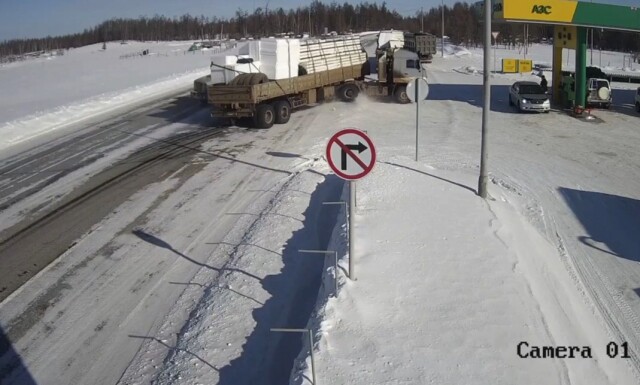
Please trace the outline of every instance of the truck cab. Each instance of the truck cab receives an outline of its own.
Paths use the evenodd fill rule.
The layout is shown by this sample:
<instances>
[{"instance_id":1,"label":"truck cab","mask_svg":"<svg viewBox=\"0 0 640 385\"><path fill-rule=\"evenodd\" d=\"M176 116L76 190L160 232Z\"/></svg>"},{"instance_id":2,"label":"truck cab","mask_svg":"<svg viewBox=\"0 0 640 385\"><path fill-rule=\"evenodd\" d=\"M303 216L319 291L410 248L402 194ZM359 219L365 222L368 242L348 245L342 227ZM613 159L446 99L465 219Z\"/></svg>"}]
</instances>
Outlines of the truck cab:
<instances>
[{"instance_id":1,"label":"truck cab","mask_svg":"<svg viewBox=\"0 0 640 385\"><path fill-rule=\"evenodd\" d=\"M378 80L382 82L386 82L390 80L413 79L422 77L426 78L426 73L421 65L419 57L417 53L404 49L387 49L378 59Z\"/></svg>"},{"instance_id":2,"label":"truck cab","mask_svg":"<svg viewBox=\"0 0 640 385\"><path fill-rule=\"evenodd\" d=\"M421 64L419 56L417 53L404 49L396 49L388 48L381 51L378 60L378 82L388 86L384 91L393 96L397 102L404 104L411 102L406 94L406 86L413 80L417 78L426 78L426 72ZM367 94L371 95L374 93L370 92Z\"/></svg>"}]
</instances>

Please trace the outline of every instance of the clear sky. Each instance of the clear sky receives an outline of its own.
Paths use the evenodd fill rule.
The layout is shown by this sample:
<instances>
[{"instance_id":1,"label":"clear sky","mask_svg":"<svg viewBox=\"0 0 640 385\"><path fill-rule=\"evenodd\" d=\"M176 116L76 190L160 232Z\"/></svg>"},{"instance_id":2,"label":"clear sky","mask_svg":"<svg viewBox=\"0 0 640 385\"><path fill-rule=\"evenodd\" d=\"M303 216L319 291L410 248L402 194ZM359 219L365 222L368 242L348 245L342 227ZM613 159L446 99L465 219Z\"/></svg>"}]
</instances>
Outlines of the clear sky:
<instances>
[{"instance_id":1,"label":"clear sky","mask_svg":"<svg viewBox=\"0 0 640 385\"><path fill-rule=\"evenodd\" d=\"M105 20L115 17L127 17L134 18L142 15L151 16L157 14L171 17L186 14L224 17L229 19L239 7L249 11L257 7L264 7L268 0L238 0L232 1L210 0L0 0L0 41L15 38L52 36L78 32L96 25ZM395 9L403 15L412 15L422 7L426 9L440 4L442 0L388 0L387 4L389 8ZM310 0L297 1L293 0L270 0L269 9L281 7L287 9L310 3ZM595 2L640 6L640 0L599 0ZM453 4L456 0L445 0L445 4ZM356 5L362 1L347 1ZM383 1L367 0L371 3Z\"/></svg>"}]
</instances>

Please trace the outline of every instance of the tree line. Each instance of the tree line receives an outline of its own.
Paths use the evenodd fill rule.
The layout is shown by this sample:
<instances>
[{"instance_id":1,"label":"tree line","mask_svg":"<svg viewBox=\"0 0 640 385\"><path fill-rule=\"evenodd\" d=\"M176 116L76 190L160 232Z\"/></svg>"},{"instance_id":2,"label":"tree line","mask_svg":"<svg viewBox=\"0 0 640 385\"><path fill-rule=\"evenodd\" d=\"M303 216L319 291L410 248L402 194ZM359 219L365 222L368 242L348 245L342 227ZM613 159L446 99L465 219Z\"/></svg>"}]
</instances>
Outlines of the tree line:
<instances>
[{"instance_id":1,"label":"tree line","mask_svg":"<svg viewBox=\"0 0 640 385\"><path fill-rule=\"evenodd\" d=\"M105 21L80 33L51 37L9 40L0 43L0 56L19 55L31 52L66 49L104 42L127 40L153 41L211 39L218 35L234 38L271 36L281 33L320 35L326 30L342 33L387 29L405 30L416 32L423 31L439 36L441 32L443 10L445 21L445 34L453 43L470 46L478 46L482 43L483 28L477 6L464 2L417 11L412 16L403 16L383 2L382 4L365 2L355 5L347 3L340 4L333 2L328 4L315 0L309 5L287 10L280 8L259 7L251 11L239 8L231 18L186 15L172 18L161 15L132 19L116 18ZM634 52L640 49L638 34L629 32L595 30L593 38L595 47L617 51ZM523 25L514 23L495 23L493 30L501 32L497 43L522 44L525 38ZM553 27L536 24L529 24L528 39L533 42L551 38L553 33Z\"/></svg>"}]
</instances>

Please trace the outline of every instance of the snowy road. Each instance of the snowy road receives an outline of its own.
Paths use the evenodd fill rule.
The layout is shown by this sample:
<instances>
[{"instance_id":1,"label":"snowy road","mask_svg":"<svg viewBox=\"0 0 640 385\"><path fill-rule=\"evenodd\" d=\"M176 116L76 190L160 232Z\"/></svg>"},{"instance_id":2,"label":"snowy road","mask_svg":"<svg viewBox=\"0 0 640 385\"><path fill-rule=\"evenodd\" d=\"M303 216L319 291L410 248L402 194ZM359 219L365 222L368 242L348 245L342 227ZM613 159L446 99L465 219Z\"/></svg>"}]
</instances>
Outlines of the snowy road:
<instances>
[{"instance_id":1,"label":"snowy road","mask_svg":"<svg viewBox=\"0 0 640 385\"><path fill-rule=\"evenodd\" d=\"M139 139L151 135L160 127L194 114L190 121L206 119L206 109L183 96L157 109L130 112L125 116L72 133L5 160L0 168L0 205L3 215L0 250L0 269L6 272L0 291L0 301L70 247L72 243L108 213L140 188L159 179L164 173L177 171L185 162L179 156L188 151L161 141L149 144L113 167L112 163L143 143ZM171 139L177 144L194 144L221 133L217 130L209 129L196 132L182 134ZM114 151L129 148L118 155ZM161 161L164 167L156 167Z\"/></svg>"},{"instance_id":2,"label":"snowy road","mask_svg":"<svg viewBox=\"0 0 640 385\"><path fill-rule=\"evenodd\" d=\"M268 130L214 127L206 108L180 97L158 108L139 112L69 135L3 161L3 229L0 256L4 288L0 314L1 334L13 343L2 343L1 378L20 383L116 383L137 355L144 363L151 344L161 360L173 350L164 342L154 342L160 328L179 332L194 305L184 293L204 288L189 283L196 277L206 273L208 283L227 272L241 270L227 268L246 232L261 218L276 193L293 182L310 188L324 180L325 187L301 195L307 201L318 193L321 200L334 199L341 193L342 183L332 179L329 184L319 172L305 173L315 161L295 152L317 145L319 132L305 133L323 108L299 111L288 124ZM303 326L314 303L322 261L309 258L288 271L304 281L281 282L283 287L312 285L298 294L291 290L270 309L267 300L260 319L276 314L276 320L286 322L292 303L299 303L301 293L313 296L307 303L307 316L295 315ZM297 245L289 239L288 254L300 247L316 247L326 241L336 219L316 209L303 215L320 220L318 230L306 224ZM263 368L273 378L286 379L299 348L276 344L275 356L287 351L290 357L284 367L264 361ZM230 384L250 374L231 365L221 374ZM152 379L158 373L140 373L142 366L133 367L128 377ZM278 219L279 226L290 217L297 226L303 223L291 214ZM254 324L248 323L246 335L250 335ZM8 295L30 277L29 283ZM299 270L310 274L296 275Z\"/></svg>"}]
</instances>

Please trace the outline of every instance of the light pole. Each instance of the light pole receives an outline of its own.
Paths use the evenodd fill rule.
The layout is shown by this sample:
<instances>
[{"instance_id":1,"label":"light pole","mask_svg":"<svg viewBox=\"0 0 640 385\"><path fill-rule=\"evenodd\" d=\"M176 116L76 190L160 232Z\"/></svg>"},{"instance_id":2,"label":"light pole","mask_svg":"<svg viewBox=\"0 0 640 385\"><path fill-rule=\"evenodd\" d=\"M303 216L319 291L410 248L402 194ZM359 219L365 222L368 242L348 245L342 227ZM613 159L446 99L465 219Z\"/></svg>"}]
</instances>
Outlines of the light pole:
<instances>
[{"instance_id":1,"label":"light pole","mask_svg":"<svg viewBox=\"0 0 640 385\"><path fill-rule=\"evenodd\" d=\"M594 30L595 29L591 28L591 33L590 50L590 65L593 66L593 44L594 34Z\"/></svg>"},{"instance_id":2,"label":"light pole","mask_svg":"<svg viewBox=\"0 0 640 385\"><path fill-rule=\"evenodd\" d=\"M601 28L601 32L599 36L599 66L602 67L602 40L603 28Z\"/></svg>"},{"instance_id":3,"label":"light pole","mask_svg":"<svg viewBox=\"0 0 640 385\"><path fill-rule=\"evenodd\" d=\"M442 26L441 30L442 48L442 56L444 59L444 0L442 0Z\"/></svg>"},{"instance_id":4,"label":"light pole","mask_svg":"<svg viewBox=\"0 0 640 385\"><path fill-rule=\"evenodd\" d=\"M483 102L482 121L481 144L480 175L478 185L478 195L483 198L487 198L487 168L488 154L487 141L490 106L491 89L490 88L490 63L491 27L492 9L490 1L484 0L484 33L483 62L484 66L483 71Z\"/></svg>"}]
</instances>

